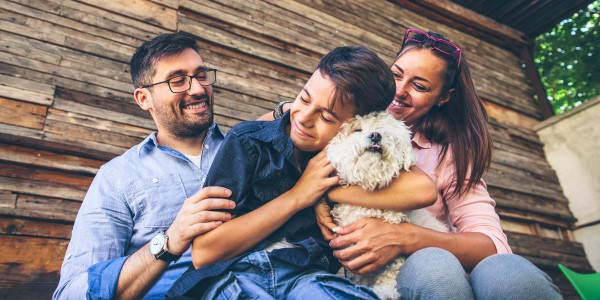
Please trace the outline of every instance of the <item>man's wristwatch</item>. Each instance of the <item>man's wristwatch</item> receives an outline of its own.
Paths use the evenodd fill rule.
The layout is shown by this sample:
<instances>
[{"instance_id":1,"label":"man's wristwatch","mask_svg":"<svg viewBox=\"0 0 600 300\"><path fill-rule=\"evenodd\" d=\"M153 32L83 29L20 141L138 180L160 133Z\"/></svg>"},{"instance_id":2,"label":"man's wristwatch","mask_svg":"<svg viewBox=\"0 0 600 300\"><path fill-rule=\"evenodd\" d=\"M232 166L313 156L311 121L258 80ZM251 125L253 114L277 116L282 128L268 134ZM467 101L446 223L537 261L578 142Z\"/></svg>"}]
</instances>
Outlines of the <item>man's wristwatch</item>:
<instances>
[{"instance_id":1,"label":"man's wristwatch","mask_svg":"<svg viewBox=\"0 0 600 300\"><path fill-rule=\"evenodd\" d=\"M175 255L168 252L167 241L168 243L168 237L164 231L160 231L151 239L149 246L149 250L151 254L156 258L154 259L159 259L164 261L168 263L177 261L182 255Z\"/></svg>"},{"instance_id":2,"label":"man's wristwatch","mask_svg":"<svg viewBox=\"0 0 600 300\"><path fill-rule=\"evenodd\" d=\"M284 114L283 107L285 104L292 103L292 101L280 101L274 110L273 112L273 116L275 120L281 118L283 115Z\"/></svg>"}]
</instances>

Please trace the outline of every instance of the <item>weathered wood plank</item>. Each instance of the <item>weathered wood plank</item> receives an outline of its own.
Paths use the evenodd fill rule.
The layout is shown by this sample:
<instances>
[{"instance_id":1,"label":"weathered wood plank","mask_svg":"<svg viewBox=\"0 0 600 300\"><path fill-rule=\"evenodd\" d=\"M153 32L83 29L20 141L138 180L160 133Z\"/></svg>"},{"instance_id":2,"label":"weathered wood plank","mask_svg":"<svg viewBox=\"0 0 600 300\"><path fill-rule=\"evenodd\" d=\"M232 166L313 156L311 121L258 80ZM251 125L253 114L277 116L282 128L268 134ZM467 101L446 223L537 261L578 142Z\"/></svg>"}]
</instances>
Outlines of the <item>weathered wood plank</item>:
<instances>
[{"instance_id":1,"label":"weathered wood plank","mask_svg":"<svg viewBox=\"0 0 600 300\"><path fill-rule=\"evenodd\" d=\"M83 82L89 86L92 83L103 87L128 93L132 92L133 88L129 83L126 83L109 78L104 77L100 77L95 74L93 74L60 66L53 65L39 61L23 57L15 56L0 52L0 61L20 67L29 69L44 73L51 74L56 77L63 77Z\"/></svg>"},{"instance_id":2,"label":"weathered wood plank","mask_svg":"<svg viewBox=\"0 0 600 300\"><path fill-rule=\"evenodd\" d=\"M121 15L140 20L144 22L159 26L169 30L174 31L177 29L177 19L176 17L177 11L171 8L159 4L141 0L114 0L112 1L99 3L98 1L90 0L78 0L92 6L96 6L112 12L116 14Z\"/></svg>"},{"instance_id":3,"label":"weathered wood plank","mask_svg":"<svg viewBox=\"0 0 600 300\"><path fill-rule=\"evenodd\" d=\"M10 0L13 2L3 1L0 5L0 7L7 10L33 18L42 20L71 29L107 39L127 45L140 45L143 41L127 36L121 35L109 30L88 25L76 19L65 17L64 13L72 12L72 10L65 10L60 6L46 1L24 0ZM71 18L74 15L70 14Z\"/></svg>"},{"instance_id":4,"label":"weathered wood plank","mask_svg":"<svg viewBox=\"0 0 600 300\"><path fill-rule=\"evenodd\" d=\"M99 168L104 162L104 161L90 159L77 156L64 154L55 152L8 144L0 143L0 161L6 161L24 164L28 165L53 169L62 170L69 172L92 175L96 174Z\"/></svg>"},{"instance_id":5,"label":"weathered wood plank","mask_svg":"<svg viewBox=\"0 0 600 300\"><path fill-rule=\"evenodd\" d=\"M16 88L11 86L0 84L0 96L8 98L16 99L33 103L48 105L52 105L52 95L45 94L20 88Z\"/></svg>"},{"instance_id":6,"label":"weathered wood plank","mask_svg":"<svg viewBox=\"0 0 600 300\"><path fill-rule=\"evenodd\" d=\"M313 68L313 63L309 62L315 59L298 54L295 58L290 57L289 54L268 44L265 44L260 42L243 39L239 36L220 29L203 24L187 18L179 18L179 29L192 34L200 38L212 41L220 44L224 47L237 50L276 63L286 64L288 67L308 71Z\"/></svg>"},{"instance_id":7,"label":"weathered wood plank","mask_svg":"<svg viewBox=\"0 0 600 300\"><path fill-rule=\"evenodd\" d=\"M13 192L30 194L48 197L54 197L82 201L85 195L85 190L78 189L70 185L63 184L44 181L40 181L8 177L0 176L0 189L12 191Z\"/></svg>"},{"instance_id":8,"label":"weathered wood plank","mask_svg":"<svg viewBox=\"0 0 600 300\"><path fill-rule=\"evenodd\" d=\"M5 254L0 257L0 274L3 274L0 284L0 298L5 299L50 299L53 291L58 283L60 267L68 244L67 240L16 236L0 235L0 250Z\"/></svg>"},{"instance_id":9,"label":"weathered wood plank","mask_svg":"<svg viewBox=\"0 0 600 300\"><path fill-rule=\"evenodd\" d=\"M26 236L46 238L69 239L71 236L72 224L67 224L55 222L54 224L47 221L43 221L19 218L10 218L2 217L0 220L0 235Z\"/></svg>"},{"instance_id":10,"label":"weathered wood plank","mask_svg":"<svg viewBox=\"0 0 600 300\"><path fill-rule=\"evenodd\" d=\"M147 40L159 34L173 31L148 23L138 19L132 18L128 15L120 15L108 10L88 4L70 0L47 0L56 4L62 9L60 13L65 16L94 26L99 27L128 36L136 37L142 40ZM72 9L74 12L65 9Z\"/></svg>"},{"instance_id":11,"label":"weathered wood plank","mask_svg":"<svg viewBox=\"0 0 600 300\"><path fill-rule=\"evenodd\" d=\"M48 112L47 124L49 120L63 122L83 127L100 130L121 135L135 137L134 142L147 137L153 130L130 125L122 122L117 122L103 118L102 111L94 116L80 114L51 108ZM58 107L71 108L67 105L60 105ZM130 118L132 117L125 115Z\"/></svg>"},{"instance_id":12,"label":"weathered wood plank","mask_svg":"<svg viewBox=\"0 0 600 300\"><path fill-rule=\"evenodd\" d=\"M55 44L80 50L84 52L92 53L99 56L124 62L128 61L135 48L131 46L115 42L78 31L46 21L32 18L2 9L0 9L0 28L6 31Z\"/></svg>"},{"instance_id":13,"label":"weathered wood plank","mask_svg":"<svg viewBox=\"0 0 600 300\"><path fill-rule=\"evenodd\" d=\"M0 190L0 207L3 208L14 208L16 207L16 203L17 195L7 190Z\"/></svg>"},{"instance_id":14,"label":"weathered wood plank","mask_svg":"<svg viewBox=\"0 0 600 300\"><path fill-rule=\"evenodd\" d=\"M72 188L85 191L88 188L92 181L92 176L86 175L72 174L65 173L60 171L50 170L28 166L8 163L0 161L0 176L10 177L20 179L61 184Z\"/></svg>"},{"instance_id":15,"label":"weathered wood plank","mask_svg":"<svg viewBox=\"0 0 600 300\"><path fill-rule=\"evenodd\" d=\"M30 103L12 100L0 97L0 122L2 123L36 129L42 129L46 115L47 107L42 105L38 105Z\"/></svg>"},{"instance_id":16,"label":"weathered wood plank","mask_svg":"<svg viewBox=\"0 0 600 300\"><path fill-rule=\"evenodd\" d=\"M64 77L56 76L52 74L39 72L34 68L30 69L21 67L17 65L6 64L0 60L0 74L7 74L13 76L19 76L41 82L55 84L58 91L61 87L65 87L77 91L116 101L120 101L123 103L127 103L132 101L132 92L125 92L113 89L109 87L104 87L73 79Z\"/></svg>"}]
</instances>

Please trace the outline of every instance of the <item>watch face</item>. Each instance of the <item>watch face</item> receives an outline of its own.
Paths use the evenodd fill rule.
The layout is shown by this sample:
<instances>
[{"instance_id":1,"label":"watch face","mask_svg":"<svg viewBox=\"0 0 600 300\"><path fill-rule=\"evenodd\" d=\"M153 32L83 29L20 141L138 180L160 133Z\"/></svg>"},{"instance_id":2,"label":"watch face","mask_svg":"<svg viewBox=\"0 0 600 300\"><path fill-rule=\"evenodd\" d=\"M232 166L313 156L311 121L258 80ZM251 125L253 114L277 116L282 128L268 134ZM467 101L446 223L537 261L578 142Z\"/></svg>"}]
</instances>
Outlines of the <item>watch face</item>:
<instances>
[{"instance_id":1,"label":"watch face","mask_svg":"<svg viewBox=\"0 0 600 300\"><path fill-rule=\"evenodd\" d=\"M161 232L160 232L154 236L151 241L149 247L150 245L150 252L151 254L156 255L160 253L163 249L164 244L165 240L165 235Z\"/></svg>"}]
</instances>

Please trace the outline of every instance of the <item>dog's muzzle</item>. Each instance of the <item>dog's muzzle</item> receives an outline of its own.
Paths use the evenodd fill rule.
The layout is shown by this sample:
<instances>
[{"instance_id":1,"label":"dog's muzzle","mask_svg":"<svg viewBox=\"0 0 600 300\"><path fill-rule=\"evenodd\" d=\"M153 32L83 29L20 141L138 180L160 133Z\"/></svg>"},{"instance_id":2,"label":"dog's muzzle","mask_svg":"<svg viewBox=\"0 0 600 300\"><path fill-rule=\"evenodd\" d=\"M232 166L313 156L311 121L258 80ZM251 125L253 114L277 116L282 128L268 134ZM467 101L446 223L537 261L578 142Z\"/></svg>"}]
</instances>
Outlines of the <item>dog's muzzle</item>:
<instances>
[{"instance_id":1,"label":"dog's muzzle","mask_svg":"<svg viewBox=\"0 0 600 300\"><path fill-rule=\"evenodd\" d=\"M376 132L372 132L368 137L371 142L370 146L367 149L368 152L377 153L381 154L382 152L381 144L379 142L381 141L382 137L380 133Z\"/></svg>"}]
</instances>

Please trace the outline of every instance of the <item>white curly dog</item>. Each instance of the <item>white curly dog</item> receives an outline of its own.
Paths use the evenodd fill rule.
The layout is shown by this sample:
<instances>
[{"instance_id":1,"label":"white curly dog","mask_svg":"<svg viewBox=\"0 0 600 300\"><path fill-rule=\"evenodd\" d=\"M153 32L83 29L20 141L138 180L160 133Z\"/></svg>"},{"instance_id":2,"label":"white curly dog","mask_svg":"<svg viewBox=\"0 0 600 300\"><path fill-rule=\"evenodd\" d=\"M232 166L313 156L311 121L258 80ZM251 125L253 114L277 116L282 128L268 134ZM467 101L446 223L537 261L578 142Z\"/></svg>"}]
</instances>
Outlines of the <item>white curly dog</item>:
<instances>
[{"instance_id":1,"label":"white curly dog","mask_svg":"<svg viewBox=\"0 0 600 300\"><path fill-rule=\"evenodd\" d=\"M328 159L336 169L342 186L358 185L366 190L371 191L387 186L402 170L407 171L417 161L411 145L410 132L406 125L384 112L376 112L363 117L358 116L342 125L340 131L330 142L326 148ZM349 225L362 218L371 217L380 218L391 223L409 222L435 230L447 232L448 228L424 209L402 212L362 207L344 204L336 204L331 212L336 224L343 226ZM357 275L345 270L345 275L358 284L370 287L381 299L399 299L400 295L396 288L396 277L406 257L398 257L386 266L380 269L363 276Z\"/></svg>"}]
</instances>

